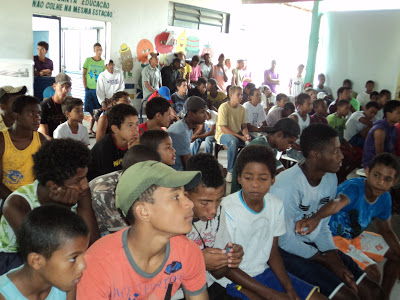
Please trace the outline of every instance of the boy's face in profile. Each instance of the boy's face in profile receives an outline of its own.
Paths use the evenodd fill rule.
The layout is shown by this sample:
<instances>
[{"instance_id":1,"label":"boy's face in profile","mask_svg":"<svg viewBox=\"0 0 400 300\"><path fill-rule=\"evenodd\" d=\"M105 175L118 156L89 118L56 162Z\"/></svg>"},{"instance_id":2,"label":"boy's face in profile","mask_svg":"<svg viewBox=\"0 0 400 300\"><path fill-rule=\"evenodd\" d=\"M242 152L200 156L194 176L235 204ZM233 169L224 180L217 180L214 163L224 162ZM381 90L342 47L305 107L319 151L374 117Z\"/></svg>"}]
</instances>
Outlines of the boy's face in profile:
<instances>
[{"instance_id":1,"label":"boy's face in profile","mask_svg":"<svg viewBox=\"0 0 400 300\"><path fill-rule=\"evenodd\" d=\"M386 118L388 122L395 123L399 123L400 121L400 107L396 107L392 112L387 112L386 114Z\"/></svg>"},{"instance_id":2,"label":"boy's face in profile","mask_svg":"<svg viewBox=\"0 0 400 300\"><path fill-rule=\"evenodd\" d=\"M366 190L368 189L374 197L378 197L382 194L389 190L396 182L396 171L394 168L378 163L372 169L366 168L365 172L367 176L366 183Z\"/></svg>"},{"instance_id":3,"label":"boy's face in profile","mask_svg":"<svg viewBox=\"0 0 400 300\"><path fill-rule=\"evenodd\" d=\"M238 177L238 183L242 186L242 190L244 195L245 201L262 201L264 196L267 194L270 188L273 184L275 182L275 178L273 178L269 169L265 164L256 162L250 162L245 165L242 172Z\"/></svg>"},{"instance_id":4,"label":"boy's face in profile","mask_svg":"<svg viewBox=\"0 0 400 300\"><path fill-rule=\"evenodd\" d=\"M157 151L159 154L161 158L161 162L165 164L170 166L174 165L176 157L175 152L176 152L174 148L173 147L172 140L170 137L166 137L159 145Z\"/></svg>"},{"instance_id":5,"label":"boy's face in profile","mask_svg":"<svg viewBox=\"0 0 400 300\"><path fill-rule=\"evenodd\" d=\"M372 120L376 115L378 111L378 109L374 107L370 107L369 109L364 110L364 113L367 118L367 119Z\"/></svg>"},{"instance_id":6,"label":"boy's face in profile","mask_svg":"<svg viewBox=\"0 0 400 300\"><path fill-rule=\"evenodd\" d=\"M120 129L116 126L115 125L116 131L115 129L114 134L118 134L123 140L129 143L130 142L138 138L139 134L138 127L138 116L134 116L130 115L132 116L126 116L124 122L120 125Z\"/></svg>"},{"instance_id":7,"label":"boy's face in profile","mask_svg":"<svg viewBox=\"0 0 400 300\"><path fill-rule=\"evenodd\" d=\"M345 104L347 105L343 105L339 107L337 107L338 116L343 117L348 115L350 111L350 108L351 104Z\"/></svg>"},{"instance_id":8,"label":"boy's face in profile","mask_svg":"<svg viewBox=\"0 0 400 300\"><path fill-rule=\"evenodd\" d=\"M197 188L193 190L186 192L189 199L193 202L194 206L193 211L195 216L195 220L198 219L205 222L214 219L217 213L217 210L221 202L222 198L225 194L225 184L217 188L205 187L201 181Z\"/></svg>"},{"instance_id":9,"label":"boy's face in profile","mask_svg":"<svg viewBox=\"0 0 400 300\"><path fill-rule=\"evenodd\" d=\"M79 105L72 108L71 112L66 112L67 118L75 121L82 122L82 121L84 118L84 116L83 105Z\"/></svg>"},{"instance_id":10,"label":"boy's face in profile","mask_svg":"<svg viewBox=\"0 0 400 300\"><path fill-rule=\"evenodd\" d=\"M277 101L277 103L278 107L282 107L283 108L285 104L286 103L288 102L288 98L286 97L282 97L280 101Z\"/></svg>"},{"instance_id":11,"label":"boy's face in profile","mask_svg":"<svg viewBox=\"0 0 400 300\"><path fill-rule=\"evenodd\" d=\"M62 239L61 237L62 244L58 250L54 251L52 255L49 259L45 259L44 265L39 270L43 277L51 284L59 289L67 292L76 287L80 280L86 267L86 264L84 258L84 254L88 246L89 240L88 236L81 236L71 239Z\"/></svg>"},{"instance_id":12,"label":"boy's face in profile","mask_svg":"<svg viewBox=\"0 0 400 300\"><path fill-rule=\"evenodd\" d=\"M340 148L340 142L339 137L334 137L328 141L321 151L317 151L318 155L318 164L322 167L324 172L337 173L342 165L342 161L344 157Z\"/></svg>"},{"instance_id":13,"label":"boy's face in profile","mask_svg":"<svg viewBox=\"0 0 400 300\"><path fill-rule=\"evenodd\" d=\"M158 187L153 193L154 204L144 203L147 208L147 213L149 217L149 221L154 229L165 234L169 237L182 234L186 234L190 232L192 228L193 212L193 203L185 196L183 187L175 188Z\"/></svg>"},{"instance_id":14,"label":"boy's face in profile","mask_svg":"<svg viewBox=\"0 0 400 300\"><path fill-rule=\"evenodd\" d=\"M29 104L24 107L21 113L22 114L16 114L15 120L21 128L23 128L34 131L37 131L39 127L41 118L40 113L41 115L41 108L39 104Z\"/></svg>"},{"instance_id":15,"label":"boy's face in profile","mask_svg":"<svg viewBox=\"0 0 400 300\"><path fill-rule=\"evenodd\" d=\"M186 81L182 83L181 84L177 89L178 89L178 92L183 93L185 95L187 94L188 86Z\"/></svg>"},{"instance_id":16,"label":"boy's face in profile","mask_svg":"<svg viewBox=\"0 0 400 300\"><path fill-rule=\"evenodd\" d=\"M276 149L279 151L284 151L290 148L291 148L292 144L296 143L297 137L289 136L284 137L284 135L282 131L279 132L275 133L275 137Z\"/></svg>"}]
</instances>

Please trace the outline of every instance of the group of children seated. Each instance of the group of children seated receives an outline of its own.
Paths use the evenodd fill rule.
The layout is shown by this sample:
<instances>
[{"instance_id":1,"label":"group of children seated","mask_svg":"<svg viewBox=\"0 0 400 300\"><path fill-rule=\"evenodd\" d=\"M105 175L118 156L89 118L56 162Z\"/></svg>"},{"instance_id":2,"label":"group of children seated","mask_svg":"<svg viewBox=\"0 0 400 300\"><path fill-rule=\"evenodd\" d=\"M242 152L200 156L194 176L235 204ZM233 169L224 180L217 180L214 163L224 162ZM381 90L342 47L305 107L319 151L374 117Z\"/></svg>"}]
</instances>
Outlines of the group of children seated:
<instances>
[{"instance_id":1,"label":"group of children seated","mask_svg":"<svg viewBox=\"0 0 400 300\"><path fill-rule=\"evenodd\" d=\"M397 125L400 121L400 103L383 89L376 101L366 101L356 109L349 86L339 88L336 101L331 101L329 91L319 83L319 91L308 87L293 100L285 94L274 95L275 103L270 102L271 88L247 83L246 89L232 85L223 101L214 81L199 78L187 97L187 80L176 80L177 92L169 97L158 93L146 103L147 121L139 125L138 111L130 105L129 94L116 92L99 120L97 142L89 151L87 129L81 123L83 119L83 102L79 99L67 97L71 84L64 73L56 79L54 99L40 103L36 98L24 95L27 89L7 87L0 88L0 106L5 127L0 134L0 153L3 178L0 187L0 196L3 201L0 232L0 299L285 299L390 299L390 293L400 274L400 242L391 227L392 199L389 193L400 177L400 163L394 154L398 141ZM214 144L227 147L227 175L212 153ZM346 175L362 161L367 178L346 179ZM299 162L287 170L277 158L284 151ZM378 227L380 235L365 230L373 220ZM202 140L206 142L205 153L198 153ZM226 182L232 182L231 193L226 196ZM377 263L385 261L382 275ZM369 80L366 93L373 94ZM381 111L382 120L375 119Z\"/></svg>"}]
</instances>

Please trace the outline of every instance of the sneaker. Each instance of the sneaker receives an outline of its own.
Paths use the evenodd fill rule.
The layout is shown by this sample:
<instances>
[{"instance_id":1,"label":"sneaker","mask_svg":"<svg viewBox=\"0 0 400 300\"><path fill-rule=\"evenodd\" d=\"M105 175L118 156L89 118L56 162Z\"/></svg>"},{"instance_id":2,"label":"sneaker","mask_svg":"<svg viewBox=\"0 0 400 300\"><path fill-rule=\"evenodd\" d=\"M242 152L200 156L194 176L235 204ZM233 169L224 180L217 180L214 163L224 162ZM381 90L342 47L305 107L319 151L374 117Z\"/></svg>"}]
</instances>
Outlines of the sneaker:
<instances>
[{"instance_id":1,"label":"sneaker","mask_svg":"<svg viewBox=\"0 0 400 300\"><path fill-rule=\"evenodd\" d=\"M226 176L226 182L231 183L232 181L232 172L228 172Z\"/></svg>"}]
</instances>

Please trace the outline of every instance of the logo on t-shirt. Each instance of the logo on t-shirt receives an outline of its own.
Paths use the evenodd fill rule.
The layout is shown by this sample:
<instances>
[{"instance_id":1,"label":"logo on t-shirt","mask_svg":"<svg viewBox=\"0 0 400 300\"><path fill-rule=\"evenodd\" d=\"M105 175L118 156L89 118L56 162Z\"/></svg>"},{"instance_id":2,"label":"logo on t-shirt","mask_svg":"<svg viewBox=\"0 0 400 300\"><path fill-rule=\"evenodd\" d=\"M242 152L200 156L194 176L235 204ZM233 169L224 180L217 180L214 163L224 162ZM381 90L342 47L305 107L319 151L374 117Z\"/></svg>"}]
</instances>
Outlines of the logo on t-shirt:
<instances>
[{"instance_id":1,"label":"logo on t-shirt","mask_svg":"<svg viewBox=\"0 0 400 300\"><path fill-rule=\"evenodd\" d=\"M182 265L181 263L177 261L173 261L171 264L167 265L167 266L164 272L165 274L170 275L172 273L174 273L180 270L181 268L182 270Z\"/></svg>"}]
</instances>

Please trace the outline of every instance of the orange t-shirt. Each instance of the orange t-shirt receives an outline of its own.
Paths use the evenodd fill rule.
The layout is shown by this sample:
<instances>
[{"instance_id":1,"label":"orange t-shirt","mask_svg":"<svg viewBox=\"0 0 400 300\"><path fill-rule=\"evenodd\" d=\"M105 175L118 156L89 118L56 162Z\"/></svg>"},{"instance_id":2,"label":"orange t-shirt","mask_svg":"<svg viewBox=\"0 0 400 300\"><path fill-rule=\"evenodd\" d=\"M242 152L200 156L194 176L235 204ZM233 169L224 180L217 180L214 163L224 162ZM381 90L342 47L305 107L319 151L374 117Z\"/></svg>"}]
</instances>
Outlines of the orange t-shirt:
<instances>
[{"instance_id":1,"label":"orange t-shirt","mask_svg":"<svg viewBox=\"0 0 400 300\"><path fill-rule=\"evenodd\" d=\"M181 235L171 238L166 250L164 261L157 271L151 274L145 272L137 266L128 248L127 239L128 229L124 229L113 234L108 235L95 242L88 250L85 255L87 267L77 288L77 300L93 299L100 300L105 299L126 300L130 299L141 300L152 300L171 299L181 285L186 293L190 295L197 295L206 289L206 269L200 248L186 237Z\"/></svg>"}]
</instances>

